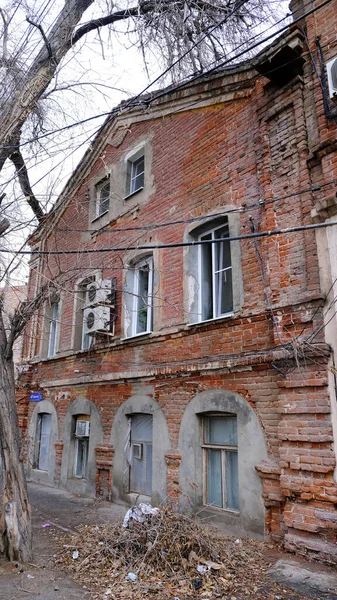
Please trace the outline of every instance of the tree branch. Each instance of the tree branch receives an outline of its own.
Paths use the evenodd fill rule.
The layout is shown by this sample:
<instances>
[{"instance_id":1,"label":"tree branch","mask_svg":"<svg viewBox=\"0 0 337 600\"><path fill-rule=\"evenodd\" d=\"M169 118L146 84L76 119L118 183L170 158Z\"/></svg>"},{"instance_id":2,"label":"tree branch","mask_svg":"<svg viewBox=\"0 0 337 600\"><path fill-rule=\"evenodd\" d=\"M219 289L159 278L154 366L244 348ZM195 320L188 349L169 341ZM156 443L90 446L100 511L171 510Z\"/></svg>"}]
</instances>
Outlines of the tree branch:
<instances>
[{"instance_id":1,"label":"tree branch","mask_svg":"<svg viewBox=\"0 0 337 600\"><path fill-rule=\"evenodd\" d=\"M5 233L10 226L10 223L8 219L7 218L4 218L0 219L0 237Z\"/></svg>"},{"instance_id":2,"label":"tree branch","mask_svg":"<svg viewBox=\"0 0 337 600\"><path fill-rule=\"evenodd\" d=\"M4 27L3 38L3 54L2 59L4 64L6 64L7 56L8 33L8 24L4 10L0 7L0 14L2 18Z\"/></svg>"},{"instance_id":3,"label":"tree branch","mask_svg":"<svg viewBox=\"0 0 337 600\"><path fill-rule=\"evenodd\" d=\"M52 49L48 39L45 34L43 29L41 25L36 23L27 17L26 16L26 21L30 24L38 29L40 29L39 30L44 41L46 45L48 52L49 58L52 59L53 57Z\"/></svg>"},{"instance_id":4,"label":"tree branch","mask_svg":"<svg viewBox=\"0 0 337 600\"><path fill-rule=\"evenodd\" d=\"M140 5L124 10L118 11L110 15L93 20L80 27L74 34L71 41L73 45L83 36L91 31L96 30L104 26L132 17L139 17L158 9L158 1L154 0L146 0L138 4ZM178 5L182 5L185 3L181 0L174 2L168 0L161 3L161 9L163 12L163 4L172 9L172 4Z\"/></svg>"},{"instance_id":5,"label":"tree branch","mask_svg":"<svg viewBox=\"0 0 337 600\"><path fill-rule=\"evenodd\" d=\"M34 194L30 184L28 173L23 157L20 151L21 150L17 150L11 154L10 158L14 165L18 176L20 186L25 197L29 205L30 206L39 222L41 222L45 214L42 209L37 199Z\"/></svg>"}]
</instances>

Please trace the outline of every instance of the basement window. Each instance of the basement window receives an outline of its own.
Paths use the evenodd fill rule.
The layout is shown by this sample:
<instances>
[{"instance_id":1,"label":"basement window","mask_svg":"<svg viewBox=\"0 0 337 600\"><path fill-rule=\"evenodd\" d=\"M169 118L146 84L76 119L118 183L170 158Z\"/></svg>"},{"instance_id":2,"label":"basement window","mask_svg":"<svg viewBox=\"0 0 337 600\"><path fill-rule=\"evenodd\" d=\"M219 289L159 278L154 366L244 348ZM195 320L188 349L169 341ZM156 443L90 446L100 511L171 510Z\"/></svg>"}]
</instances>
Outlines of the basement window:
<instances>
[{"instance_id":1,"label":"basement window","mask_svg":"<svg viewBox=\"0 0 337 600\"><path fill-rule=\"evenodd\" d=\"M75 454L74 477L82 479L87 479L88 475L89 440L90 424L90 418L86 415L80 415L76 417L75 426ZM88 422L89 426L87 428L82 426Z\"/></svg>"},{"instance_id":2,"label":"basement window","mask_svg":"<svg viewBox=\"0 0 337 600\"><path fill-rule=\"evenodd\" d=\"M38 415L37 426L35 444L35 450L34 457L33 468L44 471L48 471L48 465L49 453L51 430L51 414L47 413L41 413Z\"/></svg>"},{"instance_id":3,"label":"basement window","mask_svg":"<svg viewBox=\"0 0 337 600\"><path fill-rule=\"evenodd\" d=\"M204 457L204 504L236 512L239 512L239 495L238 460L237 419L235 415L211 415L203 418L202 427L203 432L202 445Z\"/></svg>"}]
</instances>

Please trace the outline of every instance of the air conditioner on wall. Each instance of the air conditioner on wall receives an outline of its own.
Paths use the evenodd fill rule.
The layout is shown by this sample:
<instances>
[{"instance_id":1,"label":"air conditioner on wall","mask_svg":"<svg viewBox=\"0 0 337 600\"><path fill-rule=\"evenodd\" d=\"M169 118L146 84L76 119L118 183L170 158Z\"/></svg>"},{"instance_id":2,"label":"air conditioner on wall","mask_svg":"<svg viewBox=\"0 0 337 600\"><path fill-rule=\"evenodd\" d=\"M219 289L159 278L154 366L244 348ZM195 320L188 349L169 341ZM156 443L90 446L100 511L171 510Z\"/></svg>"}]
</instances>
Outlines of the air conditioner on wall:
<instances>
[{"instance_id":1,"label":"air conditioner on wall","mask_svg":"<svg viewBox=\"0 0 337 600\"><path fill-rule=\"evenodd\" d=\"M84 309L83 314L83 334L88 335L93 334L99 332L108 332L111 330L110 325L110 310L109 306L99 305L94 307L90 306Z\"/></svg>"},{"instance_id":2,"label":"air conditioner on wall","mask_svg":"<svg viewBox=\"0 0 337 600\"><path fill-rule=\"evenodd\" d=\"M337 57L335 57L335 58L329 61L326 65L328 80L329 97L337 102Z\"/></svg>"},{"instance_id":3,"label":"air conditioner on wall","mask_svg":"<svg viewBox=\"0 0 337 600\"><path fill-rule=\"evenodd\" d=\"M90 431L90 421L86 420L77 420L76 423L76 430L75 435L78 437L89 437Z\"/></svg>"},{"instance_id":4,"label":"air conditioner on wall","mask_svg":"<svg viewBox=\"0 0 337 600\"><path fill-rule=\"evenodd\" d=\"M93 281L87 286L86 291L86 306L94 306L100 304L112 304L114 295L114 292L111 280L103 279Z\"/></svg>"}]
</instances>

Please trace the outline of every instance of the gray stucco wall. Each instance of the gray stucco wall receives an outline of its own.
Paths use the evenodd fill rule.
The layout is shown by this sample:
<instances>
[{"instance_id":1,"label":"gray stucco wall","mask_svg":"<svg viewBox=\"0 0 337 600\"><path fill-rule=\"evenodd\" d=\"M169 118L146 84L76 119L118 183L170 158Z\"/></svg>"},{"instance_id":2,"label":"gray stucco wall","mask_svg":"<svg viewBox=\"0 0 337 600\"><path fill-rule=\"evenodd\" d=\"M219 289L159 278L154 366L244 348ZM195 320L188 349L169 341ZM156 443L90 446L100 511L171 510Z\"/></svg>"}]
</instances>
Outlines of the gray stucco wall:
<instances>
[{"instance_id":1,"label":"gray stucco wall","mask_svg":"<svg viewBox=\"0 0 337 600\"><path fill-rule=\"evenodd\" d=\"M265 517L264 503L262 497L262 486L260 478L254 467L267 457L267 450L262 430L255 412L241 396L231 391L223 390L204 391L193 398L187 407L182 419L178 443L181 454L180 479L181 497L180 502L182 510L199 509L203 504L203 467L202 442L202 429L201 416L210 413L232 413L237 414L238 434L239 491L240 515L228 511L211 507L204 510L214 516L216 522L232 530L235 535L254 534L258 536L264 535Z\"/></svg>"},{"instance_id":2,"label":"gray stucco wall","mask_svg":"<svg viewBox=\"0 0 337 600\"><path fill-rule=\"evenodd\" d=\"M43 400L36 405L32 414L28 430L28 449L27 472L27 478L32 481L43 483L49 485L54 485L55 457L55 443L58 438L58 421L56 409L52 403L47 400ZM44 471L37 469L33 469L34 452L35 450L37 425L38 415L42 413L51 414L51 428L49 449L48 458L48 471Z\"/></svg>"},{"instance_id":3,"label":"gray stucco wall","mask_svg":"<svg viewBox=\"0 0 337 600\"><path fill-rule=\"evenodd\" d=\"M149 414L153 416L153 451L152 474L152 491L151 502L154 506L166 502L166 471L165 454L170 448L170 439L165 417L161 409L155 400L149 396L143 395L134 395L123 403L117 412L112 426L111 437L111 443L115 450L113 468L113 485L112 494L114 500L121 499L130 503L134 504L136 500L141 501L140 497L128 493L128 467L124 449L128 428L128 416L135 414Z\"/></svg>"},{"instance_id":4,"label":"gray stucco wall","mask_svg":"<svg viewBox=\"0 0 337 600\"><path fill-rule=\"evenodd\" d=\"M74 493L93 496L96 492L95 484L96 472L96 466L95 447L103 442L103 430L99 413L94 403L84 398L80 398L73 402L68 409L65 417L63 429L63 447L61 471L61 486ZM88 466L88 475L87 479L82 479L74 477L75 450L75 415L86 415L90 416L90 432L89 443Z\"/></svg>"}]
</instances>

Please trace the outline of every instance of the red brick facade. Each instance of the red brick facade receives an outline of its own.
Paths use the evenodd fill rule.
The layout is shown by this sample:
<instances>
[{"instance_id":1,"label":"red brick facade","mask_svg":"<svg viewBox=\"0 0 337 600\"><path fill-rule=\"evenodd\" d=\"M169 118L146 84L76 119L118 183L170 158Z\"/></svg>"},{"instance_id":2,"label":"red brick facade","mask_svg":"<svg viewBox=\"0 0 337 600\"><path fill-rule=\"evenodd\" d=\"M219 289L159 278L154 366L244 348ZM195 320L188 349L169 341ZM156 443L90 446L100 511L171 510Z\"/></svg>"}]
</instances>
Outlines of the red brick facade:
<instances>
[{"instance_id":1,"label":"red brick facade","mask_svg":"<svg viewBox=\"0 0 337 600\"><path fill-rule=\"evenodd\" d=\"M293 64L304 58L303 73L293 74L283 83L277 74L263 77L252 67L234 68L191 83L177 91L168 89L159 99L121 113L107 123L68 184L54 212L32 239L32 248L47 250L83 250L82 254L44 255L32 263L29 294L49 280L56 280L60 296L59 334L56 357L43 357L43 308L27 330L24 352L31 369L20 378L20 399L26 394L27 403L20 402L21 424L30 423L36 405L28 402L29 391L41 391L57 415L58 437L53 454L53 483L59 486L70 476L63 465L70 408L85 399L94 405L97 422L93 485L98 495L112 499L118 459L113 425L124 403L138 397L149 398L164 415L170 446L162 449L167 499L179 502L185 472L181 433L183 415L197 394L222 390L236 398L256 416L266 448L264 461L253 465L261 480L266 533L283 540L286 548L337 563L337 487L332 405L337 402L328 378L333 374L332 351L325 337L323 317L326 307L318 254L322 249L313 229L230 243L239 245L235 266L235 307L232 316L190 324L190 247L160 247L189 241L200 224L222 215L228 217L230 235L251 233L252 221L256 232L308 225L334 214L337 173L336 124L324 114L322 91L311 62L316 36L320 36L325 62L337 55L337 4L335 0L304 20L311 56L302 30L297 27L260 55L255 68L287 46L297 49ZM113 336L99 335L89 350L76 349L75 299L78 292L75 283L97 272L104 279L116 278L118 313ZM128 264L146 251L124 250L85 254L85 250L152 246L155 278L152 333L139 337L127 337L123 299ZM144 190L121 201L122 164L140 146L146 146ZM87 222L93 210L92 186L110 171L112 214Z\"/></svg>"}]
</instances>

